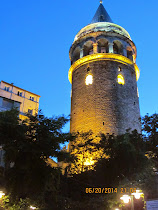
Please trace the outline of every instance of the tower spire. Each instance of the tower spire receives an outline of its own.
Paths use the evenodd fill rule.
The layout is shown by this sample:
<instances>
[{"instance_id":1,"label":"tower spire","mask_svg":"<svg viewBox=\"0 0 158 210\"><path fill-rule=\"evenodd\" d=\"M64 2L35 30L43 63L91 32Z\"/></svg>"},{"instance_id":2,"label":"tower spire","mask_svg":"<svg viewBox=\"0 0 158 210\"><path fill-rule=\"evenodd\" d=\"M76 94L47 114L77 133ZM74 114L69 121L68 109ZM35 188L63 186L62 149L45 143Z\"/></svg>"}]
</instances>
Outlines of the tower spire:
<instances>
[{"instance_id":1,"label":"tower spire","mask_svg":"<svg viewBox=\"0 0 158 210\"><path fill-rule=\"evenodd\" d=\"M91 22L91 23L102 22L111 22L112 24L112 21L109 15L105 9L103 5L103 1L101 0L100 0L100 4Z\"/></svg>"}]
</instances>

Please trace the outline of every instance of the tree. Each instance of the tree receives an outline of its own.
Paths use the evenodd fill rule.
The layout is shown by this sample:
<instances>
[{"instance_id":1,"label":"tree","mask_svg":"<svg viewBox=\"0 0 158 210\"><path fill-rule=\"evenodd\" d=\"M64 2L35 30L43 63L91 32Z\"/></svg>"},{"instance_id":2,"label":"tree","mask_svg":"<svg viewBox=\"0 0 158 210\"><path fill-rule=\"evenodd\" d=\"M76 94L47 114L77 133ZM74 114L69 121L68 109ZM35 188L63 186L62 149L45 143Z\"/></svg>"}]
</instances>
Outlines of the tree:
<instances>
[{"instance_id":1,"label":"tree","mask_svg":"<svg viewBox=\"0 0 158 210\"><path fill-rule=\"evenodd\" d=\"M99 151L95 145L96 145L94 141L93 134L92 130L88 132L84 132L78 133L80 132L73 134L72 142L71 140L70 145L71 154L74 158L74 160L72 164L71 162L70 170L69 172L73 174L77 174L94 168L94 163L96 162L99 155Z\"/></svg>"},{"instance_id":2,"label":"tree","mask_svg":"<svg viewBox=\"0 0 158 210\"><path fill-rule=\"evenodd\" d=\"M6 165L5 172L5 183L6 190L9 195L10 201L10 205L17 203L22 199L29 199L38 206L48 209L50 205L55 207L57 204L58 193L60 184L60 169L52 168L47 162L48 157L66 158L68 153L61 152L60 145L62 143L64 143L69 140L69 133L63 133L62 130L64 126L69 120L63 116L61 117L56 117L48 118L41 114L33 116L28 114L26 120L24 121L19 120L18 114L19 114L17 110L14 109L9 111L3 112L0 113L0 137L1 143L5 152L5 161ZM13 167L9 167L10 163L13 163Z\"/></svg>"},{"instance_id":3,"label":"tree","mask_svg":"<svg viewBox=\"0 0 158 210\"><path fill-rule=\"evenodd\" d=\"M147 146L147 150L152 150L153 152L157 152L158 140L158 114L154 113L156 114L154 114L150 116L148 114L143 117L142 120L142 127L144 136L144 140L146 141Z\"/></svg>"},{"instance_id":4,"label":"tree","mask_svg":"<svg viewBox=\"0 0 158 210\"><path fill-rule=\"evenodd\" d=\"M100 141L97 137L97 141L90 135L80 135L84 137L81 145L81 139L77 145L77 151L79 150L84 153L88 151L89 153L94 151L98 152L102 151L100 156L94 164L91 170L83 170L76 174L72 173L72 176L67 179L69 188L67 188L67 192L65 194L71 196L68 198L72 200L72 205L77 202L81 204L76 204L78 209L83 209L83 206L88 209L95 209L93 205L98 203L100 209L113 209L116 203L120 204L121 188L131 189L129 188L139 188L143 190L146 194L151 194L153 192L154 180L153 165L154 166L153 162L145 156L146 152L146 145L143 139L141 134L138 134L136 130L131 133L127 133L123 135L118 136L101 134ZM86 194L86 188L95 189L102 188L117 188L117 193L108 194L102 193L97 194L93 193ZM82 156L86 157L83 153ZM85 147L83 146L85 141ZM78 152L76 152L76 153L78 157ZM81 163L79 167L83 165ZM94 190L90 190L91 193ZM85 203L87 203L87 207Z\"/></svg>"}]
</instances>

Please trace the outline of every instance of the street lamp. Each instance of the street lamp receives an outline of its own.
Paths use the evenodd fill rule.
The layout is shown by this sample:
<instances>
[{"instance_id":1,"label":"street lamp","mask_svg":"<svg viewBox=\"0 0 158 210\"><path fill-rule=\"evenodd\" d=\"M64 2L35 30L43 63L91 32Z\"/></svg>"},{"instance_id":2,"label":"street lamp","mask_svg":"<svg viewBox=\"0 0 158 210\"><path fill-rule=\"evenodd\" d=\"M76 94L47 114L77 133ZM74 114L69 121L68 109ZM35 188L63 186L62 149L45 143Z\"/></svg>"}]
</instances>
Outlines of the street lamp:
<instances>
[{"instance_id":1,"label":"street lamp","mask_svg":"<svg viewBox=\"0 0 158 210\"><path fill-rule=\"evenodd\" d=\"M129 202L131 199L132 198L128 195L124 195L119 199L123 200L123 202L127 204L128 202L129 204Z\"/></svg>"},{"instance_id":2,"label":"street lamp","mask_svg":"<svg viewBox=\"0 0 158 210\"><path fill-rule=\"evenodd\" d=\"M136 192L131 194L135 196L134 197L137 199L140 199L141 195L143 194L140 190L136 190Z\"/></svg>"},{"instance_id":3,"label":"street lamp","mask_svg":"<svg viewBox=\"0 0 158 210\"><path fill-rule=\"evenodd\" d=\"M134 210L134 208L133 195L136 199L140 199L141 195L143 195L142 191L138 190L137 189L135 193L131 193L130 197L129 195L124 195L119 199L124 200L122 201L126 204L129 203L130 199L131 201L131 210Z\"/></svg>"},{"instance_id":4,"label":"street lamp","mask_svg":"<svg viewBox=\"0 0 158 210\"><path fill-rule=\"evenodd\" d=\"M36 207L32 206L30 206L30 209L34 209L32 210L37 209Z\"/></svg>"},{"instance_id":5,"label":"street lamp","mask_svg":"<svg viewBox=\"0 0 158 210\"><path fill-rule=\"evenodd\" d=\"M0 199L6 194L2 191L0 191Z\"/></svg>"}]
</instances>

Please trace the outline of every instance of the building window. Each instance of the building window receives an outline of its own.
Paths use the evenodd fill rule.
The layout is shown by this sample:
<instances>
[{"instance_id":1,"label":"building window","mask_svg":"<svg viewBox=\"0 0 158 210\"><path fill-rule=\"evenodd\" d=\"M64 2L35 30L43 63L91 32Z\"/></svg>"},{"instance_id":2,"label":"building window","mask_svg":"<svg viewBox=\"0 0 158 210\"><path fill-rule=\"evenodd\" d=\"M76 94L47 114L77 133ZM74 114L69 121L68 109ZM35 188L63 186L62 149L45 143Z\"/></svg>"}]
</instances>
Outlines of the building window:
<instances>
[{"instance_id":1,"label":"building window","mask_svg":"<svg viewBox=\"0 0 158 210\"><path fill-rule=\"evenodd\" d=\"M86 76L86 82L85 80L86 85L89 85L93 83L93 76L89 74L89 75Z\"/></svg>"},{"instance_id":2,"label":"building window","mask_svg":"<svg viewBox=\"0 0 158 210\"><path fill-rule=\"evenodd\" d=\"M17 95L22 97L22 92L18 91Z\"/></svg>"},{"instance_id":3,"label":"building window","mask_svg":"<svg viewBox=\"0 0 158 210\"><path fill-rule=\"evenodd\" d=\"M34 101L34 97L30 96L30 100Z\"/></svg>"},{"instance_id":4,"label":"building window","mask_svg":"<svg viewBox=\"0 0 158 210\"><path fill-rule=\"evenodd\" d=\"M125 83L124 77L120 74L117 76L117 80L118 84L124 85Z\"/></svg>"},{"instance_id":5,"label":"building window","mask_svg":"<svg viewBox=\"0 0 158 210\"><path fill-rule=\"evenodd\" d=\"M9 92L9 87L5 86L4 90Z\"/></svg>"},{"instance_id":6,"label":"building window","mask_svg":"<svg viewBox=\"0 0 158 210\"><path fill-rule=\"evenodd\" d=\"M28 113L32 115L33 111L32 109L28 109Z\"/></svg>"},{"instance_id":7,"label":"building window","mask_svg":"<svg viewBox=\"0 0 158 210\"><path fill-rule=\"evenodd\" d=\"M122 71L121 67L118 67L118 71Z\"/></svg>"}]
</instances>

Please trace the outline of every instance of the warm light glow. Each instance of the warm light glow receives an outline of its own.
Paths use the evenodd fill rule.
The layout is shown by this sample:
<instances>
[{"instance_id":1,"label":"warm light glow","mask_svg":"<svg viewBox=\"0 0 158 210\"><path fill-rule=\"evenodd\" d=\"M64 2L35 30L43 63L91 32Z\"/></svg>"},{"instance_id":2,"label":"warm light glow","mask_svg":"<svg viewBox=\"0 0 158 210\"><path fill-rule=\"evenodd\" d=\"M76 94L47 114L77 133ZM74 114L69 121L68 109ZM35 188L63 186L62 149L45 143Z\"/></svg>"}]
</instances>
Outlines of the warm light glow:
<instances>
[{"instance_id":1,"label":"warm light glow","mask_svg":"<svg viewBox=\"0 0 158 210\"><path fill-rule=\"evenodd\" d=\"M30 209L38 209L36 207L32 206L30 206Z\"/></svg>"},{"instance_id":2,"label":"warm light glow","mask_svg":"<svg viewBox=\"0 0 158 210\"><path fill-rule=\"evenodd\" d=\"M133 194L136 199L140 199L141 195L143 194L140 190L136 190L136 193L132 193L132 196Z\"/></svg>"},{"instance_id":3,"label":"warm light glow","mask_svg":"<svg viewBox=\"0 0 158 210\"><path fill-rule=\"evenodd\" d=\"M94 164L94 160L93 162L92 158L87 158L85 162L84 163L85 166L89 166Z\"/></svg>"},{"instance_id":4,"label":"warm light glow","mask_svg":"<svg viewBox=\"0 0 158 210\"><path fill-rule=\"evenodd\" d=\"M89 75L86 76L86 82L85 80L86 85L89 85L93 83L93 76L89 74Z\"/></svg>"},{"instance_id":5,"label":"warm light glow","mask_svg":"<svg viewBox=\"0 0 158 210\"><path fill-rule=\"evenodd\" d=\"M135 64L134 64L136 76L136 77L137 82L140 76L140 72L138 66Z\"/></svg>"},{"instance_id":6,"label":"warm light glow","mask_svg":"<svg viewBox=\"0 0 158 210\"><path fill-rule=\"evenodd\" d=\"M6 194L2 191L0 191L0 199Z\"/></svg>"},{"instance_id":7,"label":"warm light glow","mask_svg":"<svg viewBox=\"0 0 158 210\"><path fill-rule=\"evenodd\" d=\"M131 199L130 196L126 195L124 195L119 199L123 200L124 203L129 203L130 199Z\"/></svg>"},{"instance_id":8,"label":"warm light glow","mask_svg":"<svg viewBox=\"0 0 158 210\"><path fill-rule=\"evenodd\" d=\"M103 60L109 60L113 61L127 65L127 64L133 66L134 66L136 75L136 80L138 80L140 75L139 69L135 63L126 57L122 55L110 53L95 53L97 54L88 55L83 57L79 59L71 65L70 69L69 70L68 77L71 84L72 82L72 75L73 71L81 66L91 62Z\"/></svg>"},{"instance_id":9,"label":"warm light glow","mask_svg":"<svg viewBox=\"0 0 158 210\"><path fill-rule=\"evenodd\" d=\"M117 76L117 82L122 85L126 84L125 83L124 77L120 74Z\"/></svg>"}]
</instances>

